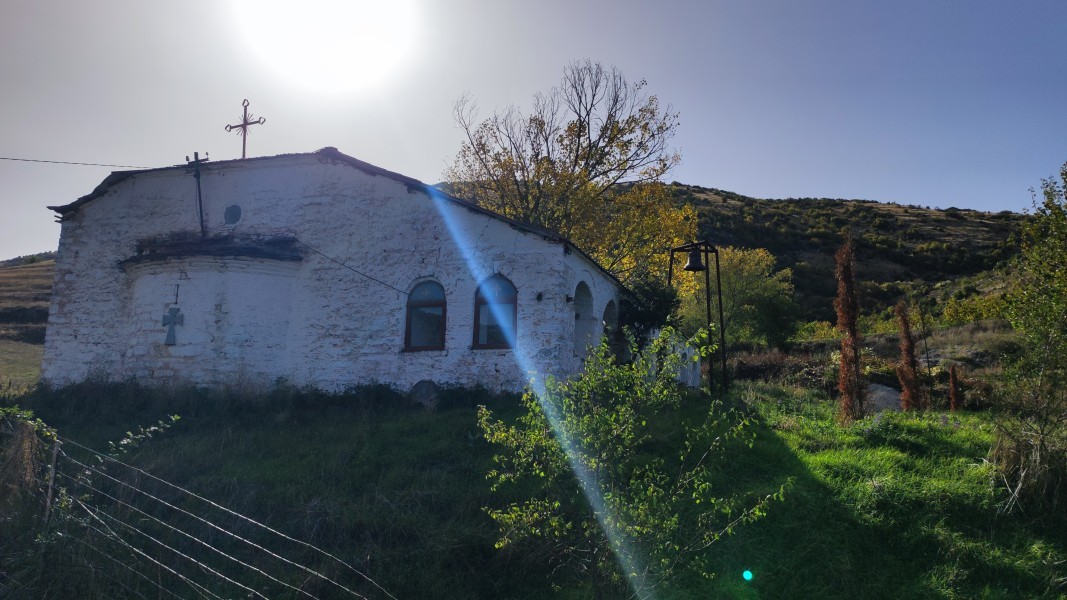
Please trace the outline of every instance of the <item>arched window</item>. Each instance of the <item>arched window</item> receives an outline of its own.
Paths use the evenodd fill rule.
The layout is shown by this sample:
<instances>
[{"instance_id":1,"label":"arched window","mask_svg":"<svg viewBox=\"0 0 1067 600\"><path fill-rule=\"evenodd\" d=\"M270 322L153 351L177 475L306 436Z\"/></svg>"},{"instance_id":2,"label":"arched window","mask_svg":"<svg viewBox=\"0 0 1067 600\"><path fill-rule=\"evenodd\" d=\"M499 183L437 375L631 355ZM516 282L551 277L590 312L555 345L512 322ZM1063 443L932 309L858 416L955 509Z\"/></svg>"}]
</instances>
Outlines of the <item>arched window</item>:
<instances>
[{"instance_id":1,"label":"arched window","mask_svg":"<svg viewBox=\"0 0 1067 600\"><path fill-rule=\"evenodd\" d=\"M416 285L408 295L405 335L405 350L413 351L428 350L442 350L445 346L446 300L443 287L435 281L425 281Z\"/></svg>"},{"instance_id":2,"label":"arched window","mask_svg":"<svg viewBox=\"0 0 1067 600\"><path fill-rule=\"evenodd\" d=\"M474 321L475 325L473 347L480 349L501 349L513 347L515 338L517 307L517 292L513 284L501 275L494 275L483 282L476 291Z\"/></svg>"}]
</instances>

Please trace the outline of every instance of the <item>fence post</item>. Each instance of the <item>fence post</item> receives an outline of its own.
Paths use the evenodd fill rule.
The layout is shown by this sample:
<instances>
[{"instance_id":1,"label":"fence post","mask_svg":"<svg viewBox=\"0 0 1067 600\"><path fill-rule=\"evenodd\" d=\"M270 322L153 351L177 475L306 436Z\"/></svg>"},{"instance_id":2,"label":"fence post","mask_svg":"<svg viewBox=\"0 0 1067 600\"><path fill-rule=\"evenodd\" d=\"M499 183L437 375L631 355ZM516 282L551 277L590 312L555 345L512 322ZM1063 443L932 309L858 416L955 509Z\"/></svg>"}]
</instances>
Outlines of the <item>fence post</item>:
<instances>
[{"instance_id":1,"label":"fence post","mask_svg":"<svg viewBox=\"0 0 1067 600\"><path fill-rule=\"evenodd\" d=\"M47 526L50 518L54 489L57 461L60 444L58 438L54 441L51 461L48 488L47 490L44 517L44 522Z\"/></svg>"}]
</instances>

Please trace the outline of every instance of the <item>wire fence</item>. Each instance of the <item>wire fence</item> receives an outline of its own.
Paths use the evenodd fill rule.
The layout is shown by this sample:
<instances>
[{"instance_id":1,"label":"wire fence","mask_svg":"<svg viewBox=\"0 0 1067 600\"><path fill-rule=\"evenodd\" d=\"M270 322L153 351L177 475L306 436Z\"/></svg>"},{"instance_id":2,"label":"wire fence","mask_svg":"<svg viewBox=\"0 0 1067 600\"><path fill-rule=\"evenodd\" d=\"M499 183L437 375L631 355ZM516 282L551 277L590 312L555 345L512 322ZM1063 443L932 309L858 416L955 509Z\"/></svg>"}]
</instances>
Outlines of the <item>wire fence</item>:
<instances>
[{"instance_id":1,"label":"wire fence","mask_svg":"<svg viewBox=\"0 0 1067 600\"><path fill-rule=\"evenodd\" d=\"M117 458L56 435L47 493L47 536L38 538L52 544L53 552L84 571L84 578L94 590L83 597L146 598L290 598L310 599L355 598L367 600L397 599L363 571L339 556L277 530L246 515ZM12 586L21 585L12 577Z\"/></svg>"}]
</instances>

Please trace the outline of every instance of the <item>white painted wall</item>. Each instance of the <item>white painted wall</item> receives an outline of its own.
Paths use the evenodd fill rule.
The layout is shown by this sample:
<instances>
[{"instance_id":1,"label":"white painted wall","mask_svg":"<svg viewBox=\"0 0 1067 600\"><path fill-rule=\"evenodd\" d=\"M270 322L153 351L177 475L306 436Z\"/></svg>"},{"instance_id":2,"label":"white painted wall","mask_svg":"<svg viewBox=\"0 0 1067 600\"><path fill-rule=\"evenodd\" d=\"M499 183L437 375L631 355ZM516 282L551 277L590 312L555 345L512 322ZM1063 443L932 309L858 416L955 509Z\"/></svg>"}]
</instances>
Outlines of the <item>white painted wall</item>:
<instances>
[{"instance_id":1,"label":"white painted wall","mask_svg":"<svg viewBox=\"0 0 1067 600\"><path fill-rule=\"evenodd\" d=\"M63 222L42 372L43 379L59 385L92 376L211 385L242 383L269 384L279 377L333 391L361 383L386 382L405 390L420 380L518 391L535 375L569 376L582 367L575 349L575 304L571 301L580 281L589 287L594 315L602 315L609 302L619 303L619 286L586 258L565 245L458 203L432 196L412 182L355 167L334 152L322 152L204 165L202 183L205 220L211 235L294 237L302 242L303 259L297 262L245 257L190 256L148 261L121 270L117 264L136 255L138 240L180 232L199 236L194 179L182 168L141 173L113 185L103 195L84 204ZM494 273L507 277L518 288L518 344L514 350L472 350L474 298L478 283ZM404 352L405 291L420 277L441 282L448 301L445 351ZM162 316L176 305L185 319L176 329L176 345L166 346ZM224 224L224 210L234 204L241 206L242 219L232 226ZM603 327L593 326L597 342Z\"/></svg>"}]
</instances>

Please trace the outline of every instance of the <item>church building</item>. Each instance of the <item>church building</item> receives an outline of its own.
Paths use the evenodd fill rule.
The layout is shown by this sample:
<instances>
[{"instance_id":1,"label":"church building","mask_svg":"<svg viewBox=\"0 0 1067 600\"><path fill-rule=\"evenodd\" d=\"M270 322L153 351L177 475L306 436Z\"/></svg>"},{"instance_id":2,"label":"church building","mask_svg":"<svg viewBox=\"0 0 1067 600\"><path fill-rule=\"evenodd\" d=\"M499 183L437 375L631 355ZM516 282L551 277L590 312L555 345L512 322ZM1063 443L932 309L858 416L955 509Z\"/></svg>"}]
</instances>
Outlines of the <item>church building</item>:
<instances>
[{"instance_id":1,"label":"church building","mask_svg":"<svg viewBox=\"0 0 1067 600\"><path fill-rule=\"evenodd\" d=\"M587 348L618 327L619 304L627 292L619 282L563 237L508 219L418 181L325 148L315 152L114 172L89 194L68 205L52 207L62 227L41 377L56 386L94 377L162 384L267 386L280 379L333 392L364 383L386 383L405 391L421 381L515 391L543 376L567 377L580 371Z\"/></svg>"}]
</instances>

